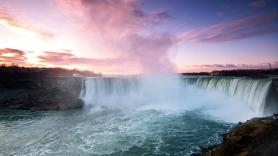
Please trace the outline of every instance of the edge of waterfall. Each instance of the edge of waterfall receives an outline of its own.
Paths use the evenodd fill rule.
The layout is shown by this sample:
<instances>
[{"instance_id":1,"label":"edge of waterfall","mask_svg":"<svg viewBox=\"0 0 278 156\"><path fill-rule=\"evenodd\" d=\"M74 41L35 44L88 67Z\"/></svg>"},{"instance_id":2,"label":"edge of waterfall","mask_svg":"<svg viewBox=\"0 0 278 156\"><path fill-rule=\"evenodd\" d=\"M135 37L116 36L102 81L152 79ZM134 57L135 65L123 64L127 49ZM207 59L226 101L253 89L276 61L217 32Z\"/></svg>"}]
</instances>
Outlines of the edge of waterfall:
<instances>
[{"instance_id":1,"label":"edge of waterfall","mask_svg":"<svg viewBox=\"0 0 278 156\"><path fill-rule=\"evenodd\" d=\"M259 78L237 77L232 77L210 76L181 76L180 79L184 87L193 86L204 90L221 92L229 96L235 97L241 100L248 105L248 107L261 116L271 115L278 112L278 78L265 78L257 79ZM80 98L86 103L86 101L92 101L97 99L96 96L107 94L116 94L118 95L125 94L131 90L140 88L140 81L138 77L132 76L127 77L95 77L83 78L82 84L82 88L80 94ZM88 87L87 85L95 86L93 87ZM86 96L86 94L94 94L92 95Z\"/></svg>"}]
</instances>

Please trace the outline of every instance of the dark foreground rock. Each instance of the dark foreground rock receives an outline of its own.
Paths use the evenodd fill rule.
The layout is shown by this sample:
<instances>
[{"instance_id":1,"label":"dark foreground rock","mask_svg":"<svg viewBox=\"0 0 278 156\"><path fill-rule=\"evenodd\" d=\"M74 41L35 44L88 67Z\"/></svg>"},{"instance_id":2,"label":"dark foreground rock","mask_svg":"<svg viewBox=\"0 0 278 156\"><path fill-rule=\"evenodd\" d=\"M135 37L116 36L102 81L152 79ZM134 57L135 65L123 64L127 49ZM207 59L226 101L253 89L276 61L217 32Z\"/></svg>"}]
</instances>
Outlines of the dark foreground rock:
<instances>
[{"instance_id":1,"label":"dark foreground rock","mask_svg":"<svg viewBox=\"0 0 278 156\"><path fill-rule=\"evenodd\" d=\"M68 109L81 108L83 105L82 101L79 99L79 95L81 88L82 82L82 78L71 77L65 78L67 77L45 77L43 78L18 78L0 79L0 107L15 109L38 110L63 110Z\"/></svg>"},{"instance_id":2,"label":"dark foreground rock","mask_svg":"<svg viewBox=\"0 0 278 156\"><path fill-rule=\"evenodd\" d=\"M203 149L201 154L195 154L202 156L278 156L278 119L274 117L259 118L255 118L248 121L240 124L228 133L223 136L223 143L206 149Z\"/></svg>"}]
</instances>

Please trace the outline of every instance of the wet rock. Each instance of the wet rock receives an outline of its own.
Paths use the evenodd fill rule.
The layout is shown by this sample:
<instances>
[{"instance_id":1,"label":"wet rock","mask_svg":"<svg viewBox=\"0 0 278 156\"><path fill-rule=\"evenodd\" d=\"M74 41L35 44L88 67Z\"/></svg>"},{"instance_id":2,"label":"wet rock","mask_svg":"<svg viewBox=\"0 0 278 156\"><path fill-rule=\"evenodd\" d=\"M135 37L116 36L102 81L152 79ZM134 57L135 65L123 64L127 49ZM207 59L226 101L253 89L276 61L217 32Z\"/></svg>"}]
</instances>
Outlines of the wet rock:
<instances>
[{"instance_id":1,"label":"wet rock","mask_svg":"<svg viewBox=\"0 0 278 156\"><path fill-rule=\"evenodd\" d=\"M247 122L240 124L228 133L223 136L223 143L202 150L202 153L195 155L206 156L271 156L278 155L278 120L272 118L276 115L264 118L255 118L247 121Z\"/></svg>"}]
</instances>

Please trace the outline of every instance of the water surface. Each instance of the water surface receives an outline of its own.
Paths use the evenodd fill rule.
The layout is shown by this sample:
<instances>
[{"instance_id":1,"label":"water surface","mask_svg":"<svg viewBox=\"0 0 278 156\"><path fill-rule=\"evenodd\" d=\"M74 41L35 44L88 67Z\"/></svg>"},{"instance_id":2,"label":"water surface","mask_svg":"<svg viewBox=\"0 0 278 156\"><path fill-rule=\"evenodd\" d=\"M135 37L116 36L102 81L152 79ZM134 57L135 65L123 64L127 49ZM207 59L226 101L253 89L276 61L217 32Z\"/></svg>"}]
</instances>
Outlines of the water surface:
<instances>
[{"instance_id":1,"label":"water surface","mask_svg":"<svg viewBox=\"0 0 278 156\"><path fill-rule=\"evenodd\" d=\"M220 134L222 134L231 128L233 124L215 120L208 118L200 113L185 111L180 113L170 114L158 111L145 110L132 112L112 111L107 111L93 112L86 110L79 110L55 112L39 112L8 110L0 110L0 151L1 155L97 155L121 155L125 156L136 155L189 155L200 150L200 146L204 147L221 142Z\"/></svg>"}]
</instances>

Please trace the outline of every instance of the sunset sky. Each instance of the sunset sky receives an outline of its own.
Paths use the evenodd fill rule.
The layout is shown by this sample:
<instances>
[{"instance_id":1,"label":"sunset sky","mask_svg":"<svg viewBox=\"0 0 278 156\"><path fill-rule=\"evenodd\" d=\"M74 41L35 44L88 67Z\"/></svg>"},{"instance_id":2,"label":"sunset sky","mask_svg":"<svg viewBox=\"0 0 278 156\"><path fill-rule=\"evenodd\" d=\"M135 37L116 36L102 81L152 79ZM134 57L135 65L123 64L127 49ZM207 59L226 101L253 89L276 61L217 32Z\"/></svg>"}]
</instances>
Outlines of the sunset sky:
<instances>
[{"instance_id":1,"label":"sunset sky","mask_svg":"<svg viewBox=\"0 0 278 156\"><path fill-rule=\"evenodd\" d=\"M0 0L0 64L14 64L22 66L59 67L86 69L105 74L131 74L161 72L189 72L210 71L218 69L267 68L270 62L273 67L278 67L278 0L273 0Z\"/></svg>"}]
</instances>

